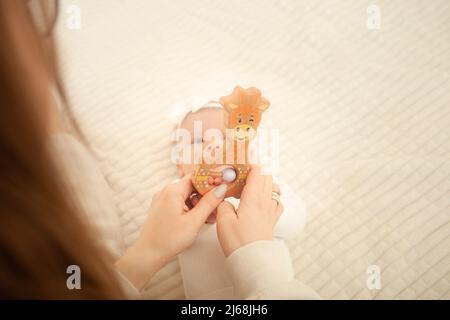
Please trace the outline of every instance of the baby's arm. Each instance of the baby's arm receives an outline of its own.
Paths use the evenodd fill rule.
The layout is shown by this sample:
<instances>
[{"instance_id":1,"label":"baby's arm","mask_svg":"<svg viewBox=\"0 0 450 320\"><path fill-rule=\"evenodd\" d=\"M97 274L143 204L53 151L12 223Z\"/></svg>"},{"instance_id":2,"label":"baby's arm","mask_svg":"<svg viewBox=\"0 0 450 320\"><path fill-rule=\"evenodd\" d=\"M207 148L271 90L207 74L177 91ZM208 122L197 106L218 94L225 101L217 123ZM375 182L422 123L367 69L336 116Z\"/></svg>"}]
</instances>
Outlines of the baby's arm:
<instances>
[{"instance_id":1,"label":"baby's arm","mask_svg":"<svg viewBox=\"0 0 450 320\"><path fill-rule=\"evenodd\" d=\"M280 183L281 197L281 202L284 206L284 210L279 219L275 227L274 232L274 236L279 238L286 239L292 239L299 236L303 230L306 222L306 209L303 200L286 184Z\"/></svg>"}]
</instances>

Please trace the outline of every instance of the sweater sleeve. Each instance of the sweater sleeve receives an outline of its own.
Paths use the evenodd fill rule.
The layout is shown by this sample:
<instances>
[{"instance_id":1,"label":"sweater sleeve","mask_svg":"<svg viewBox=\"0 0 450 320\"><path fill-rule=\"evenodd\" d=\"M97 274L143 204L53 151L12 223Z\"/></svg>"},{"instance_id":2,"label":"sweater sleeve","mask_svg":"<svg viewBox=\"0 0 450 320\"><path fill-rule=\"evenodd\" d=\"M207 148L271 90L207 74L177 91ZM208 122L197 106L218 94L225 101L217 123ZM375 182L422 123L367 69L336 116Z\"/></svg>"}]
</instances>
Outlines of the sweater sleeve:
<instances>
[{"instance_id":1,"label":"sweater sleeve","mask_svg":"<svg viewBox=\"0 0 450 320\"><path fill-rule=\"evenodd\" d=\"M227 259L225 263L225 268L234 288L234 294L239 299L320 299L320 296L313 290L307 286L296 280L292 266L289 252L287 248L283 243L274 240L272 241L255 241L233 252Z\"/></svg>"},{"instance_id":2,"label":"sweater sleeve","mask_svg":"<svg viewBox=\"0 0 450 320\"><path fill-rule=\"evenodd\" d=\"M122 289L127 299L139 300L143 298L142 297L138 289L131 283L127 277L123 275L120 271L116 270L117 278Z\"/></svg>"},{"instance_id":3,"label":"sweater sleeve","mask_svg":"<svg viewBox=\"0 0 450 320\"><path fill-rule=\"evenodd\" d=\"M123 243L120 230L120 223L117 210L114 204L113 194L105 178L97 165L97 163L85 146L69 134L63 133L59 133L52 136L51 143L56 156L66 175L67 181L78 200L88 221L95 229L98 233L98 237L114 257L120 256L124 246ZM126 297L130 299L141 299L140 293L128 279L122 274L116 270L117 279Z\"/></svg>"},{"instance_id":4,"label":"sweater sleeve","mask_svg":"<svg viewBox=\"0 0 450 320\"><path fill-rule=\"evenodd\" d=\"M119 257L125 249L122 237L118 210L115 204L115 199L112 191L105 177L101 171L96 160L84 145L79 142L76 138L69 134L63 133L53 134L51 142L55 156L63 170L69 187L82 209L84 216L87 220L96 230L102 242L114 257Z\"/></svg>"}]
</instances>

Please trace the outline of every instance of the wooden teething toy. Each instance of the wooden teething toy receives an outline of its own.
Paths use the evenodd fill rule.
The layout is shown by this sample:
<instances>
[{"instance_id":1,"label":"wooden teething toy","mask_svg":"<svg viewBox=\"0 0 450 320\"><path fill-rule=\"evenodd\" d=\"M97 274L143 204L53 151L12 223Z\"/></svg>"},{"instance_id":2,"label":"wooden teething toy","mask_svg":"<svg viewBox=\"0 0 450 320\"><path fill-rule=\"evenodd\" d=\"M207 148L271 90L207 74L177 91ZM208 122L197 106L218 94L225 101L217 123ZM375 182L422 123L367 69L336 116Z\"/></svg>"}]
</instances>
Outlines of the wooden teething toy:
<instances>
[{"instance_id":1,"label":"wooden teething toy","mask_svg":"<svg viewBox=\"0 0 450 320\"><path fill-rule=\"evenodd\" d=\"M215 187L223 183L227 183L228 187L225 197L234 197L239 198L245 183L250 167L248 153L248 147L251 140L255 137L257 128L261 120L261 115L270 105L269 101L261 96L261 91L254 87L249 88L245 90L237 85L230 95L220 98L220 102L226 112L224 118L224 123L226 134L221 148L223 162L219 163L216 161L206 163L203 157L201 163L196 165L192 179L195 188L199 194L203 195ZM219 144L213 142L215 148L220 150ZM211 144L207 147L211 149Z\"/></svg>"}]
</instances>

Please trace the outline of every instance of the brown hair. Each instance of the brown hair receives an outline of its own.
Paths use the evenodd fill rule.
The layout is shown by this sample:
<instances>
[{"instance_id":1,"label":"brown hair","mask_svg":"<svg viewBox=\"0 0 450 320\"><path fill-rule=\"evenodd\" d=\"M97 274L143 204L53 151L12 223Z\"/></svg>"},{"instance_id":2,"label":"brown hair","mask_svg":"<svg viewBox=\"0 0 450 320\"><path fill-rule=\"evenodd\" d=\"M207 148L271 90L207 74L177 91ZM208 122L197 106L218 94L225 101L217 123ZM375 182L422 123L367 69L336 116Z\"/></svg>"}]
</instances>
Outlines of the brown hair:
<instances>
[{"instance_id":1,"label":"brown hair","mask_svg":"<svg viewBox=\"0 0 450 320\"><path fill-rule=\"evenodd\" d=\"M0 0L0 168L1 172L0 183L0 298L33 298L80 299L119 298L123 296L113 270L111 259L95 239L91 231L80 215L79 207L70 195L48 145L50 140L45 114L54 106L50 89L54 85L65 100L65 96L58 76L55 51L50 33L40 33L26 1ZM81 270L81 290L68 290L66 283L67 277L66 270L69 265L78 265ZM47 13L44 20L50 28L54 22ZM46 13L48 1L42 1L41 8Z\"/></svg>"}]
</instances>

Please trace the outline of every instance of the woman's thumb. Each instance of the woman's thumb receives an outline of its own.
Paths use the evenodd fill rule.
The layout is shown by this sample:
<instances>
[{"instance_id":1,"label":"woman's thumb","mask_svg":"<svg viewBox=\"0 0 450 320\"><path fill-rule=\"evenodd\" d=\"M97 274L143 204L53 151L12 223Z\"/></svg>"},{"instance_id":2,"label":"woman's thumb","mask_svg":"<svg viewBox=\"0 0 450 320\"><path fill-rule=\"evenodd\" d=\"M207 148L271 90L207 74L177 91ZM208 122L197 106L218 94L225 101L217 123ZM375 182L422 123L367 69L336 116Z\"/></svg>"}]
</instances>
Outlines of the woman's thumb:
<instances>
[{"instance_id":1,"label":"woman's thumb","mask_svg":"<svg viewBox=\"0 0 450 320\"><path fill-rule=\"evenodd\" d=\"M223 184L205 194L190 212L194 216L196 216L203 224L209 216L218 206L222 202L224 198L228 188L226 184Z\"/></svg>"}]
</instances>

